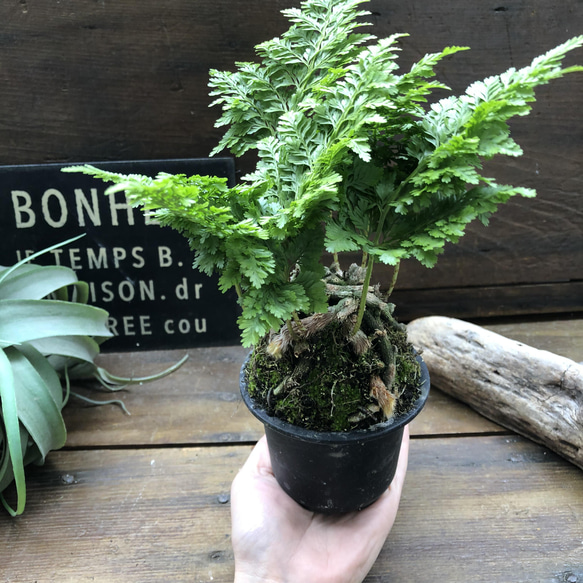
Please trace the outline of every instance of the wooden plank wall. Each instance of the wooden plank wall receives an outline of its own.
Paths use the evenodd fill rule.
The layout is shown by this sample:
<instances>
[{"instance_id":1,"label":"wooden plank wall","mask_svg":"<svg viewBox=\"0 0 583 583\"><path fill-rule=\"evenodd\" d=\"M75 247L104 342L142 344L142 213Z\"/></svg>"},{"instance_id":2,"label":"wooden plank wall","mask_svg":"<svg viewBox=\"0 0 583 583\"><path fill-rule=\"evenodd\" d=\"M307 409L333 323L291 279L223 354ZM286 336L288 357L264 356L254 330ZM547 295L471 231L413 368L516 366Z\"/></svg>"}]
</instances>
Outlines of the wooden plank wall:
<instances>
[{"instance_id":1,"label":"wooden plank wall","mask_svg":"<svg viewBox=\"0 0 583 583\"><path fill-rule=\"evenodd\" d=\"M208 110L207 80L209 68L229 68L234 60L252 60L254 45L284 31L286 24L279 10L300 3L296 0L212 0L59 0L10 0L0 3L0 164L14 164L192 157L206 156L222 133L212 126L219 110ZM485 316L583 311L583 180L580 166L583 159L583 73L556 82L538 91L539 100L531 117L513 122L513 134L525 151L524 157L493 162L489 165L500 181L537 188L538 199L510 201L492 220L489 228L473 225L461 244L450 248L431 272L413 263L403 266L396 298L402 319L433 313L472 318ZM428 51L436 51L449 44L470 45L473 50L451 57L439 69L440 77L458 93L475 79L528 64L533 57L583 31L583 3L579 0L548 2L540 0L374 0L369 4L378 37L401 31L412 35L403 41L402 63L405 67ZM240 161L239 172L247 172L254 162L250 159ZM583 50L568 59L568 64L583 63ZM391 275L387 269L378 275L385 284Z\"/></svg>"}]
</instances>

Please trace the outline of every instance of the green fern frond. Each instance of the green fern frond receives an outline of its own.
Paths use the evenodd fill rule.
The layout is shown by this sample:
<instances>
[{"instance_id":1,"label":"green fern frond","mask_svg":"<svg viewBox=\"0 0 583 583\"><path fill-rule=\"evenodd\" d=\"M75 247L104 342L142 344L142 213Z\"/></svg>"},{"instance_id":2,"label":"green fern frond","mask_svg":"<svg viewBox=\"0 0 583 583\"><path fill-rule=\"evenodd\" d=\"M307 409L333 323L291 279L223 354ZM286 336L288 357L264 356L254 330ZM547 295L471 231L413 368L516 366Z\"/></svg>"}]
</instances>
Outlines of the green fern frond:
<instances>
[{"instance_id":1,"label":"green fern frond","mask_svg":"<svg viewBox=\"0 0 583 583\"><path fill-rule=\"evenodd\" d=\"M368 261L395 264L410 256L431 268L447 242L457 243L469 221L484 221L513 195L533 196L531 189L500 185L483 173L482 162L497 155L518 156L523 152L510 135L508 119L529 114L536 87L582 68L562 66L565 55L583 44L583 37L576 37L534 59L529 66L471 84L463 95L448 97L428 106L430 94L448 88L434 77L439 61L467 48L454 46L423 56L408 72L400 73L396 62L403 33L379 40L359 30L365 25L364 0L304 0L300 7L282 11L291 25L281 36L257 45L258 63L237 63L235 72L212 70L210 76L211 96L222 111L216 126L228 128L212 154L227 148L237 156L254 149L258 157L256 168L234 189L211 177L126 177L85 167L81 170L115 184L113 191L124 190L132 203L154 212L161 223L176 228L187 237L195 253L195 265L206 273L219 272L221 290L236 287L242 309L240 323L245 346L253 343L297 312L327 309L320 288L315 282L314 253L360 250ZM312 243L304 234L320 232Z\"/></svg>"}]
</instances>

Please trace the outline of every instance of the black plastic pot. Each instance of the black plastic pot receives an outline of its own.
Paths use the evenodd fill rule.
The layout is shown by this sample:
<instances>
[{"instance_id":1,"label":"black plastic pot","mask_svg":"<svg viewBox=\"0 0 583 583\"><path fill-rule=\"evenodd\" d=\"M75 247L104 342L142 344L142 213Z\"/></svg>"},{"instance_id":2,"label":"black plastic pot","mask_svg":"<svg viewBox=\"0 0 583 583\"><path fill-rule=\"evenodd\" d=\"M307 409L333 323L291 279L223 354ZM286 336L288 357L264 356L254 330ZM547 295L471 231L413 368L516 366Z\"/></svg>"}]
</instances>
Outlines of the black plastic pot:
<instances>
[{"instance_id":1,"label":"black plastic pot","mask_svg":"<svg viewBox=\"0 0 583 583\"><path fill-rule=\"evenodd\" d=\"M311 511L329 514L343 513L362 509L376 501L389 486L395 474L404 428L421 410L427 400L430 384L429 373L423 360L418 356L418 360L421 366L420 395L409 412L386 422L378 424L368 429L349 432L316 432L292 425L268 414L255 404L247 392L246 383L246 361L241 369L240 386L243 400L252 413L264 424L274 473L277 480L286 493L302 506Z\"/></svg>"}]
</instances>

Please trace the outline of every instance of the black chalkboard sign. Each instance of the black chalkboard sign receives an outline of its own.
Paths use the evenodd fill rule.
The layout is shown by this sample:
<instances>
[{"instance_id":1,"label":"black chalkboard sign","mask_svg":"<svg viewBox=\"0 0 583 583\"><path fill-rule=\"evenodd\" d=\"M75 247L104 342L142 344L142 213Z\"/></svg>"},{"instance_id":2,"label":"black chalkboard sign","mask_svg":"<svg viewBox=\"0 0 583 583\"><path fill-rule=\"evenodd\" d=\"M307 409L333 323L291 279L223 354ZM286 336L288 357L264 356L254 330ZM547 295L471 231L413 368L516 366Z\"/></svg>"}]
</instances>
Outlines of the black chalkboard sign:
<instances>
[{"instance_id":1,"label":"black chalkboard sign","mask_svg":"<svg viewBox=\"0 0 583 583\"><path fill-rule=\"evenodd\" d=\"M235 293L222 294L218 289L216 280L192 269L193 254L184 238L177 232L147 221L140 211L129 207L122 192L108 197L104 195L107 184L82 174L61 172L62 164L0 167L0 265L11 265L24 257L49 246L83 233L84 237L39 258L39 264L58 264L73 268L81 280L89 283L91 303L106 309L110 315L110 328L115 336L102 346L107 351L167 349L238 343L240 335L236 323L238 311ZM224 176L234 185L234 161L228 158L91 163L97 167L123 173L136 173L154 176L159 172Z\"/></svg>"}]
</instances>

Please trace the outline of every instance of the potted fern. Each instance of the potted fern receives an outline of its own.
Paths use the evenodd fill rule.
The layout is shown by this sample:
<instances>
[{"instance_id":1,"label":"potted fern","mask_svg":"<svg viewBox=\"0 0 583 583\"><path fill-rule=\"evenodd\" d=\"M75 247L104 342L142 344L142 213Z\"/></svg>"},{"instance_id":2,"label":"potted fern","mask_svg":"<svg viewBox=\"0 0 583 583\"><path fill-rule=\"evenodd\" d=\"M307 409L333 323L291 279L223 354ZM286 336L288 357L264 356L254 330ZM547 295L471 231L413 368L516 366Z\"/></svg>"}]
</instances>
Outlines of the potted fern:
<instances>
[{"instance_id":1,"label":"potted fern","mask_svg":"<svg viewBox=\"0 0 583 583\"><path fill-rule=\"evenodd\" d=\"M397 71L398 34L381 40L360 31L363 0L305 0L300 7L283 11L292 24L282 36L256 46L259 62L237 63L235 72L210 71L211 94L223 112L216 125L228 128L213 154L228 148L237 157L255 149L258 159L256 169L232 189L220 177L161 174L155 178L114 174L88 166L72 168L114 183L107 192L125 191L129 201L187 236L195 255L194 266L206 273L219 272L221 290L236 289L240 303L242 342L253 349L242 370L242 394L253 412L265 423L275 475L288 493L310 510L338 512L362 508L378 497L392 480L398 449L404 424L417 414L426 399L429 383L426 369L407 341L405 328L394 319L388 291L374 288L373 266L382 263L393 266L395 282L402 259L413 258L431 268L447 242L457 243L468 223L476 219L485 223L498 206L514 195L535 196L531 189L498 184L482 172L482 162L498 154L518 157L522 151L510 136L508 119L528 114L536 87L581 67L562 68L564 54L583 44L583 37L575 38L534 59L531 65L471 84L465 93L426 105L431 91L447 88L433 77L438 61L465 48L456 46L422 57L407 73ZM340 252L361 252L361 263L343 270L337 261ZM322 263L326 251L332 256L331 265ZM380 441L387 435L391 446Z\"/></svg>"},{"instance_id":2,"label":"potted fern","mask_svg":"<svg viewBox=\"0 0 583 583\"><path fill-rule=\"evenodd\" d=\"M128 385L154 380L172 372L184 363L184 359L161 373L143 378L123 378L111 374L94 362L100 351L100 344L112 335L107 326L108 313L104 310L87 304L89 284L79 281L73 270L68 267L30 263L40 256L67 243L74 241L79 237L43 250L9 267L0 267L0 502L13 517L24 512L26 500L25 467L30 464L42 464L50 451L63 447L67 434L62 412L71 395L94 404L118 403L124 409L123 401L97 401L81 395L71 389L71 383L89 380L97 382L99 387L111 392L121 389ZM13 509L3 493L13 482L16 490L16 504Z\"/></svg>"}]
</instances>

